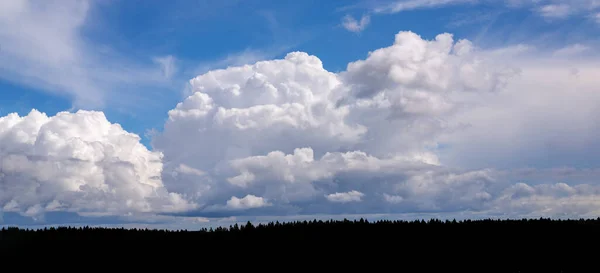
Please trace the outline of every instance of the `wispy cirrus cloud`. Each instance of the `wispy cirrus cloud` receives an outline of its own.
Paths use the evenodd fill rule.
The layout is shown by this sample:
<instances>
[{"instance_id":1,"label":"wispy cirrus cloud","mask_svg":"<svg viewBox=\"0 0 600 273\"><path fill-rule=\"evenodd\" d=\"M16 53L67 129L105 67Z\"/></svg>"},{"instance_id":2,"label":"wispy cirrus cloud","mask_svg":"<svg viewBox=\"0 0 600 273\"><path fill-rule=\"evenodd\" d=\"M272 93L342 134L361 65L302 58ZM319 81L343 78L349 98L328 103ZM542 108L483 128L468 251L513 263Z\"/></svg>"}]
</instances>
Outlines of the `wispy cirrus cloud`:
<instances>
[{"instance_id":1,"label":"wispy cirrus cloud","mask_svg":"<svg viewBox=\"0 0 600 273\"><path fill-rule=\"evenodd\" d=\"M379 14L392 14L416 10L440 8L450 6L463 5L480 6L484 4L498 5L512 9L527 9L549 21L566 19L575 16L587 16L596 21L600 21L600 2L593 0L579 0L575 1L553 0L541 0L537 1L517 0L493 1L495 0L393 0L389 1L364 1L339 9L345 11L352 9L365 9L369 11L364 17ZM489 20L492 15L478 13L475 17L463 18L454 18L450 25L455 27L470 22L485 20ZM359 21L347 15L342 20L348 23L346 29L353 32L358 32L364 30Z\"/></svg>"},{"instance_id":2,"label":"wispy cirrus cloud","mask_svg":"<svg viewBox=\"0 0 600 273\"><path fill-rule=\"evenodd\" d=\"M362 31L369 25L370 21L370 15L364 15L358 20L353 17L350 15L346 15L342 20L342 25L347 31L358 33Z\"/></svg>"},{"instance_id":3,"label":"wispy cirrus cloud","mask_svg":"<svg viewBox=\"0 0 600 273\"><path fill-rule=\"evenodd\" d=\"M577 43L577 44L570 45L560 49L556 50L553 54L557 57L564 57L578 55L586 52L592 49L589 46Z\"/></svg>"},{"instance_id":4,"label":"wispy cirrus cloud","mask_svg":"<svg viewBox=\"0 0 600 273\"><path fill-rule=\"evenodd\" d=\"M400 1L394 1L383 4L375 7L373 10L376 13L396 13L404 11L419 9L429 8L433 8L450 5L459 4L472 3L476 3L480 1L476 0L402 0Z\"/></svg>"},{"instance_id":5,"label":"wispy cirrus cloud","mask_svg":"<svg viewBox=\"0 0 600 273\"><path fill-rule=\"evenodd\" d=\"M541 15L545 17L558 18L565 18L571 15L588 11L592 11L596 9L600 8L600 2L593 0L576 0L572 1L560 0L507 0L503 1L487 0L395 0L391 1L386 1L371 5L373 12L378 13L395 13L419 9L436 8L446 6L464 4L501 4L511 8L532 8Z\"/></svg>"},{"instance_id":6,"label":"wispy cirrus cloud","mask_svg":"<svg viewBox=\"0 0 600 273\"><path fill-rule=\"evenodd\" d=\"M571 6L571 5L562 3L564 4L552 4L544 5L538 8L537 7L537 12L542 16L546 18L555 18L562 19L567 17L573 13L574 12Z\"/></svg>"},{"instance_id":7,"label":"wispy cirrus cloud","mask_svg":"<svg viewBox=\"0 0 600 273\"><path fill-rule=\"evenodd\" d=\"M599 12L597 13L596 13L592 15L591 16L592 20L593 20L598 24L600 25L600 12Z\"/></svg>"},{"instance_id":8,"label":"wispy cirrus cloud","mask_svg":"<svg viewBox=\"0 0 600 273\"><path fill-rule=\"evenodd\" d=\"M33 88L72 98L74 108L102 108L108 103L120 104L139 98L141 94L128 87L138 86L158 86L168 84L174 70L174 63L172 57L156 56L148 56L148 61L155 59L158 63L138 61L103 45L97 45L84 34L89 24L94 24L89 15L96 3L92 1L76 1L72 0L60 1L44 1L19 0L15 1L1 1L0 6L0 41L2 41L0 53L0 79L26 85Z\"/></svg>"},{"instance_id":9,"label":"wispy cirrus cloud","mask_svg":"<svg viewBox=\"0 0 600 273\"><path fill-rule=\"evenodd\" d=\"M371 16L377 14L391 14L411 10L432 8L445 6L455 4L474 3L479 0L403 0L399 1L371 2L367 1L359 2L352 5L340 8L339 11L345 11L353 9L365 9L369 11L362 15L359 20L348 14L342 18L342 26L348 31L357 33L363 31L369 24L371 20Z\"/></svg>"}]
</instances>

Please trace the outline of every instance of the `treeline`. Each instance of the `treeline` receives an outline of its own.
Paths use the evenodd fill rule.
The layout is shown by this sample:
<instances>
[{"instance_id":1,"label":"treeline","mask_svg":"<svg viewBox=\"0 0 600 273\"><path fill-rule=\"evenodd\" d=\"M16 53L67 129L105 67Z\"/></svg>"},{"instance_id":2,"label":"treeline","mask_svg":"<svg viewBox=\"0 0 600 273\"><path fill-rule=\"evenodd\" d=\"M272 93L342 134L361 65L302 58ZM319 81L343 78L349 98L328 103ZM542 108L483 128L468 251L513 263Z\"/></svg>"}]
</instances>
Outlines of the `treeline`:
<instances>
[{"instance_id":1,"label":"treeline","mask_svg":"<svg viewBox=\"0 0 600 273\"><path fill-rule=\"evenodd\" d=\"M431 272L424 269L442 266L447 270L491 272L533 272L544 268L543 272L575 272L566 269L580 268L584 272L599 272L597 259L600 245L600 218L573 220L531 219L513 220L481 220L447 221L433 220L403 221L381 220L372 222L363 219L352 221L346 220L279 222L254 225L249 222L244 225L203 229L197 231L77 227L66 227L35 229L3 228L0 232L0 248L5 253L34 251L38 253L64 253L62 249L83 253L100 252L110 256L123 257L114 253L126 253L130 255L150 254L155 264L169 257L183 261L191 259L213 269L221 265L230 268L242 266L263 266L267 264L290 263L298 268L310 265L338 264L336 268L355 268L368 265L383 268L392 265L396 272Z\"/></svg>"}]
</instances>

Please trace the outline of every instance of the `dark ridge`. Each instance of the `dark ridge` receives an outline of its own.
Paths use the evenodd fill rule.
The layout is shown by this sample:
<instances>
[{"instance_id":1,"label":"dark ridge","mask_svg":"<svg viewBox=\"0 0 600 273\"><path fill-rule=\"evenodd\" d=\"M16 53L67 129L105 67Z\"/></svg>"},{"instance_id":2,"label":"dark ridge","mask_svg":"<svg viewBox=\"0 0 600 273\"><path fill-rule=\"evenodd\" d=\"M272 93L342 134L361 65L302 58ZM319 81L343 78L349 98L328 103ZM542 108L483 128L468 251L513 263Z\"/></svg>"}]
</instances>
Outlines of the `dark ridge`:
<instances>
[{"instance_id":1,"label":"dark ridge","mask_svg":"<svg viewBox=\"0 0 600 273\"><path fill-rule=\"evenodd\" d=\"M155 270L160 263L172 267L194 266L193 271L208 272L231 272L235 270L291 272L308 269L308 272L320 272L325 269L338 271L454 272L597 272L600 237L600 219L554 220L541 218L516 220L477 220L449 221L431 220L403 221L381 220L373 222L363 219L353 221L345 220L281 222L254 225L249 222L244 225L204 229L197 231L111 228L67 227L36 229L3 228L0 232L0 248L4 254L59 256L75 260L91 259L131 266L149 266ZM2 259L7 262L16 260Z\"/></svg>"}]
</instances>

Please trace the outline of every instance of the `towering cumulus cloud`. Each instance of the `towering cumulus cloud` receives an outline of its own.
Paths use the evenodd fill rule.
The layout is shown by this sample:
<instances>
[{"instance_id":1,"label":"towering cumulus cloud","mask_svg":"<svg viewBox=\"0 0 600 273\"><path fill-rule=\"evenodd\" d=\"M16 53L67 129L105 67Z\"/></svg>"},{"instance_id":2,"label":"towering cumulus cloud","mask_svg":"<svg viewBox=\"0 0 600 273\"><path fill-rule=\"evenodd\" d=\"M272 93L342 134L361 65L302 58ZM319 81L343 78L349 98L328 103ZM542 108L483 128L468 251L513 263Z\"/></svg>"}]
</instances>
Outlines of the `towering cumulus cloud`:
<instances>
[{"instance_id":1,"label":"towering cumulus cloud","mask_svg":"<svg viewBox=\"0 0 600 273\"><path fill-rule=\"evenodd\" d=\"M466 40L455 41L451 34L440 34L432 40L426 40L411 32L398 32L392 46L372 51L366 59L350 63L346 71L337 74L326 71L318 58L301 52L290 53L284 59L259 62L255 64L213 71L191 79L192 93L171 112L163 133L154 140L154 147L165 154L165 170L163 177L168 190L185 194L202 205L197 214L226 210L228 205L242 204L243 197L256 206L237 206L237 213L278 213L346 213L484 211L503 214L516 211L521 215L540 212L540 207L544 207L546 213L565 213L549 200L573 201L579 213L590 213L596 206L580 195L585 191L563 184L533 186L517 182L528 177L494 169L462 171L442 165L436 152L442 138L464 130L470 126L455 117L467 115L488 94L503 94L509 82L518 75L519 69L500 61L499 53L479 50ZM534 183L548 183L552 181L528 180ZM556 179L550 175L540 179Z\"/></svg>"},{"instance_id":2,"label":"towering cumulus cloud","mask_svg":"<svg viewBox=\"0 0 600 273\"><path fill-rule=\"evenodd\" d=\"M80 111L76 113L63 112L51 117L34 110L24 117L13 114L0 118L0 208L5 212L18 212L28 216L37 217L48 211L63 211L87 213L121 214L141 212L165 212L191 209L191 205L177 194L167 192L162 183L161 178L162 165L161 154L148 151L139 141L139 137L125 131L117 124L111 124L101 112Z\"/></svg>"},{"instance_id":3,"label":"towering cumulus cloud","mask_svg":"<svg viewBox=\"0 0 600 273\"><path fill-rule=\"evenodd\" d=\"M456 40L451 34L441 34L429 40L411 32L398 32L390 46L372 51L364 59L349 63L345 71L334 73L326 70L318 57L301 52L288 53L284 58L207 72L190 80L191 90L185 99L169 111L164 130L153 138L153 152L139 144L139 138L110 123L98 112L61 113L52 118L34 111L24 118L13 114L0 119L1 203L3 211L16 211L29 215L54 210L119 214L132 212L169 213L208 217L225 217L237 215L265 215L376 213L476 213L486 216L596 216L600 208L599 170L575 168L600 160L599 153L589 153L600 146L599 107L600 95L597 64L556 57L549 61L543 54L523 56L522 51L509 48L482 50L466 40Z\"/></svg>"}]
</instances>

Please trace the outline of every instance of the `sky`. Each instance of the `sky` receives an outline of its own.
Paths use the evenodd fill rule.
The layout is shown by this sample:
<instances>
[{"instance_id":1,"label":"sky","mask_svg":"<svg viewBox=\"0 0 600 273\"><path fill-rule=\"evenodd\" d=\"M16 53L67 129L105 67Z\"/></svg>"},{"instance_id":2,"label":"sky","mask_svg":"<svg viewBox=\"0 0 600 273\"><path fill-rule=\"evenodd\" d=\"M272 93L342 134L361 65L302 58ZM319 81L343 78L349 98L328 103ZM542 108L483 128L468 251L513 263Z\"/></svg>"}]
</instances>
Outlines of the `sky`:
<instances>
[{"instance_id":1,"label":"sky","mask_svg":"<svg viewBox=\"0 0 600 273\"><path fill-rule=\"evenodd\" d=\"M175 0L171 1L111 0L9 0L0 2L0 226L88 225L161 227L191 229L249 221L360 218L374 219L457 218L600 218L600 138L600 1L594 0L367 0L322 1L260 0Z\"/></svg>"}]
</instances>

